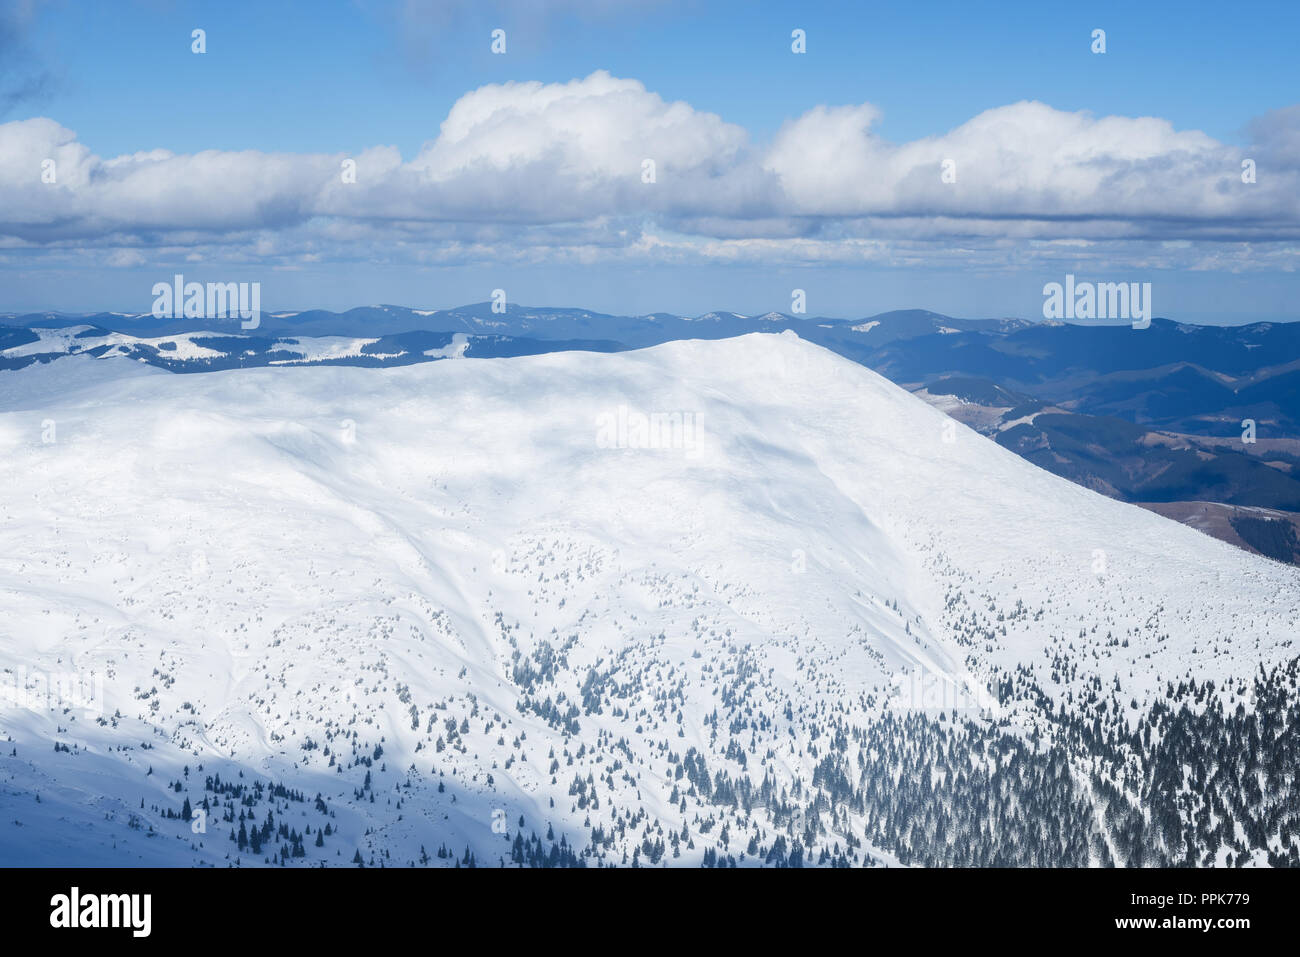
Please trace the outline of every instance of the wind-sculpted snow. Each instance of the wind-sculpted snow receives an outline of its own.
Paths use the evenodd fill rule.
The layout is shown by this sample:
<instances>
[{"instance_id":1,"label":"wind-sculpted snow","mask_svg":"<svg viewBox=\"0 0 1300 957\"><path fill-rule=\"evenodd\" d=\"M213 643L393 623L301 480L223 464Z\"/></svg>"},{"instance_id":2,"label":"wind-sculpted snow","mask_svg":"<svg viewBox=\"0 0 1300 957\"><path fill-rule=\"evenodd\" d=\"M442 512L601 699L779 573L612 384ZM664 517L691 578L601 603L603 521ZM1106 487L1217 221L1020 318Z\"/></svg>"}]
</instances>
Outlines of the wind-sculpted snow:
<instances>
[{"instance_id":1,"label":"wind-sculpted snow","mask_svg":"<svg viewBox=\"0 0 1300 957\"><path fill-rule=\"evenodd\" d=\"M1277 809L1287 791L1242 800L1230 838L1181 840L1179 827L1142 808L1150 794L1203 793L1205 781L1168 782L1156 761L1184 759L1161 735L1178 708L1223 736L1246 732L1218 719L1284 685L1300 613L1300 574L1041 471L864 368L786 333L671 343L639 352L442 361L394 368L276 367L176 376L129 361L76 358L0 374L0 797L0 862L118 864L620 864L1123 863L1286 859L1299 833ZM915 692L947 677L965 692L936 704ZM1281 744L1275 727L1260 746L1260 762L1292 760ZM1223 762L1203 771L1220 789L1245 788ZM1264 698L1294 716L1294 671L1289 692Z\"/></svg>"}]
</instances>

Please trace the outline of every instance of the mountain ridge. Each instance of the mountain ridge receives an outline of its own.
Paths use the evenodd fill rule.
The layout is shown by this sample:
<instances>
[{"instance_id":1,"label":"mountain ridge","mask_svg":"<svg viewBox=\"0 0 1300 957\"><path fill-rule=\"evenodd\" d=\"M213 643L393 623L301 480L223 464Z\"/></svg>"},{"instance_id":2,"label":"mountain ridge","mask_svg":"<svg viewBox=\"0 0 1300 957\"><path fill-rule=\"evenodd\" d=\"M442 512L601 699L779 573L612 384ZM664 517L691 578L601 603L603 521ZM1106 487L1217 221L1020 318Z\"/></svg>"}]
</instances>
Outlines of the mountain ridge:
<instances>
[{"instance_id":1,"label":"mountain ridge","mask_svg":"<svg viewBox=\"0 0 1300 957\"><path fill-rule=\"evenodd\" d=\"M27 316L0 330L0 372L76 354L136 360L175 372L206 372L224 368L294 364L403 365L458 356L476 358L564 351L624 351L681 339L719 339L755 332L790 330L896 381L1042 467L1126 501L1163 508L1173 502L1218 501L1227 509L1261 508L1300 535L1300 324L1261 323L1232 327L1200 326L1156 318L1148 329L1013 319L963 320L924 310L900 310L862 320L807 317L771 312L754 318L716 311L698 317L620 316L579 309L506 305L501 313L487 301L447 310L420 310L388 305L361 307L340 315L319 310L266 314L258 330L220 329L203 320L175 322L111 314L55 319ZM1300 537L1290 550L1280 527L1244 538L1218 521L1195 525L1234 544L1283 561L1300 563ZM1272 543L1262 553L1251 541Z\"/></svg>"},{"instance_id":2,"label":"mountain ridge","mask_svg":"<svg viewBox=\"0 0 1300 957\"><path fill-rule=\"evenodd\" d=\"M90 719L61 707L0 711L8 738L0 755L1 846L61 859L213 864L484 863L623 864L1095 863L1294 853L1273 813L1284 792L1240 805L1266 836L1230 851L1196 829L1188 847L1138 808L1198 800L1195 790L1153 794L1144 779L1184 760L1162 709L1196 701L1196 714L1246 701L1255 674L1293 661L1299 573L1034 468L871 371L785 332L605 354L571 352L371 369L332 365L237 369L177 377L146 365L73 357L0 376L0 470L16 493L5 502L0 589L10 610L0 648L6 674L75 671L104 677L104 708ZM999 716L946 719L895 682L910 670L993 692ZM664 442L604 431L608 416L677 416ZM965 782L942 800L904 793L921 769L955 778ZM1013 790L1000 833L959 840ZM210 813L204 837L178 816L183 800ZM985 749L1017 754L1012 771L985 762ZM1073 750L1098 720L1102 750ZM935 814L948 821L947 838L926 834ZM58 424L54 443L39 437L45 418Z\"/></svg>"}]
</instances>

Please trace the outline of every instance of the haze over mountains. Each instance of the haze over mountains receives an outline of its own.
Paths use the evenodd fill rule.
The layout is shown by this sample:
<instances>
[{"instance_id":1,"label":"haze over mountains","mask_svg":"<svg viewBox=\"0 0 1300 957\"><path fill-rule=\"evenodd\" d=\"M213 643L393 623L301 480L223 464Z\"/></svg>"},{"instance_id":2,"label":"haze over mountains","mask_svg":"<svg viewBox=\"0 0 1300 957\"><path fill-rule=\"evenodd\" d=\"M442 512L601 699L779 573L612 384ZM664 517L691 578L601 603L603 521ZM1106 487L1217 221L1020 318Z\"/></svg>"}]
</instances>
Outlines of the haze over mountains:
<instances>
[{"instance_id":1,"label":"haze over mountains","mask_svg":"<svg viewBox=\"0 0 1300 957\"><path fill-rule=\"evenodd\" d=\"M1289 863L1300 859L1294 775L1300 713L1295 692L1300 573L1056 477L965 428L870 370L788 333L675 343L612 355L575 352L364 369L338 362L174 376L148 363L69 356L0 374L0 513L0 671L22 706L0 710L0 856L23 863L705 865ZM99 700L42 699L39 678L66 672L91 681ZM941 689L933 700L906 680L917 670Z\"/></svg>"},{"instance_id":2,"label":"haze over mountains","mask_svg":"<svg viewBox=\"0 0 1300 957\"><path fill-rule=\"evenodd\" d=\"M611 352L682 339L717 339L758 331L794 330L802 337L876 370L1041 467L1120 500L1145 504L1239 546L1287 563L1300 558L1300 323L1213 327L1155 319L1148 329L1011 319L969 320L914 309L851 321L770 313L756 317L718 311L700 316L616 316L575 309L506 306L502 313L486 302L444 311L375 305L337 314L320 310L266 314L257 330L243 331L236 320L157 320L147 314L35 314L0 316L0 369L13 369L71 354L129 357L176 372L311 362L371 366L403 365L453 356L494 357L572 350Z\"/></svg>"}]
</instances>

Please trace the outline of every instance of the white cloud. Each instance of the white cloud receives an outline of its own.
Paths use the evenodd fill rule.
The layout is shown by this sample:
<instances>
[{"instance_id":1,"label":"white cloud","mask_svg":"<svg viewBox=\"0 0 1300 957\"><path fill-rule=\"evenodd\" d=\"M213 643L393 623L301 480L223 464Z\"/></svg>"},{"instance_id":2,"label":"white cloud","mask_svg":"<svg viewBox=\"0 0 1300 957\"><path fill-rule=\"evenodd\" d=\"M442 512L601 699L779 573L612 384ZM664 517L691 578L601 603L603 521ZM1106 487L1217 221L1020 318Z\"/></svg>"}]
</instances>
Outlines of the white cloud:
<instances>
[{"instance_id":1,"label":"white cloud","mask_svg":"<svg viewBox=\"0 0 1300 957\"><path fill-rule=\"evenodd\" d=\"M1274 176L1272 183L1245 184L1241 180L1241 162L1246 154L1196 131L1178 131L1159 118L1095 117L1088 113L1059 111L1039 102L1022 102L986 111L946 134L897 145L871 131L881 115L872 105L813 109L781 130L763 164L780 178L789 214L844 218L859 216L901 216L973 221L984 219L1033 223L1038 236L1109 235L1108 223L1124 223L1128 234L1171 233L1204 225L1241 229L1243 238L1260 223L1278 224L1294 237L1300 224L1300 207L1294 175ZM955 182L944 182L940 171L951 160Z\"/></svg>"},{"instance_id":2,"label":"white cloud","mask_svg":"<svg viewBox=\"0 0 1300 957\"><path fill-rule=\"evenodd\" d=\"M122 265L150 253L222 246L248 257L284 262L360 259L388 262L649 259L780 262L925 261L973 251L993 263L1011 248L1024 257L1064 255L1058 240L1087 240L1094 255L1112 254L1126 243L1145 242L1143 254L1192 263L1241 262L1241 244L1257 244L1272 269L1300 263L1300 168L1293 145L1300 139L1300 107L1273 112L1254 124L1255 147L1244 151L1157 118L1099 117L1026 101L986 111L944 135L895 144L877 135L880 111L870 104L814 108L787 124L768 145L755 144L740 126L601 71L568 83L492 83L457 100L434 138L407 162L394 147L376 146L357 156L214 151L183 155L160 150L104 159L50 118L0 124L0 245L10 250L96 248ZM1248 156L1258 163L1258 183L1241 183L1241 161ZM357 183L342 182L341 163L356 160ZM45 159L56 162L57 183L40 180ZM643 161L655 162L655 183L642 182ZM956 183L941 180L944 160L955 163Z\"/></svg>"},{"instance_id":3,"label":"white cloud","mask_svg":"<svg viewBox=\"0 0 1300 957\"><path fill-rule=\"evenodd\" d=\"M438 138L421 153L412 166L426 170L435 181L444 182L464 173L482 170L499 171L541 165L562 174L582 178L627 179L631 173L639 173L643 158L655 157L661 165L688 171L730 164L746 140L745 131L713 114L697 112L684 102L667 103L636 80L619 79L599 70L586 78L562 84L516 83L486 86L459 98L442 124Z\"/></svg>"}]
</instances>

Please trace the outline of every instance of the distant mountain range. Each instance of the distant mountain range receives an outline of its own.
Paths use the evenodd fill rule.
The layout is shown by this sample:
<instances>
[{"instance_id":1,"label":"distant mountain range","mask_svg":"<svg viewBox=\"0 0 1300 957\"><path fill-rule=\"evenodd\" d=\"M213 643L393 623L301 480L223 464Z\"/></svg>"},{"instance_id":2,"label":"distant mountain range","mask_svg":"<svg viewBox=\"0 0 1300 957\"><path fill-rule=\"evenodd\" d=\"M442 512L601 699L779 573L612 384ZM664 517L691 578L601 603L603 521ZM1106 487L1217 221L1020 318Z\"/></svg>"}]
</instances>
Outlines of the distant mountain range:
<instances>
[{"instance_id":1,"label":"distant mountain range","mask_svg":"<svg viewBox=\"0 0 1300 957\"><path fill-rule=\"evenodd\" d=\"M885 375L1037 465L1107 495L1150 507L1249 550L1283 561L1300 563L1300 322L1212 328L1155 318L1148 329L1012 319L960 319L922 310L895 311L861 319L713 312L692 318L662 313L626 317L578 309L508 305L501 313L485 302L440 311L379 304L338 313L321 310L264 314L256 331L242 331L237 320L161 320L145 315L42 313L0 316L0 371L75 355L129 358L178 373L299 364L391 366L459 357L484 358L568 351L614 352L688 339L711 340L786 329Z\"/></svg>"}]
</instances>

